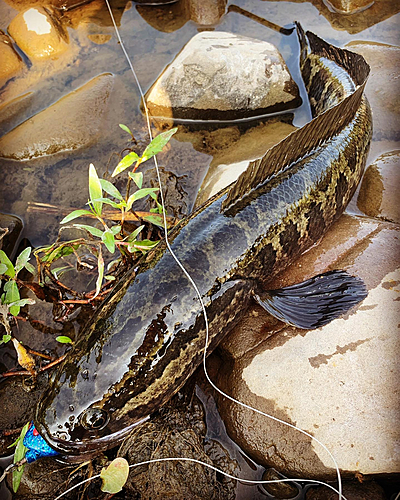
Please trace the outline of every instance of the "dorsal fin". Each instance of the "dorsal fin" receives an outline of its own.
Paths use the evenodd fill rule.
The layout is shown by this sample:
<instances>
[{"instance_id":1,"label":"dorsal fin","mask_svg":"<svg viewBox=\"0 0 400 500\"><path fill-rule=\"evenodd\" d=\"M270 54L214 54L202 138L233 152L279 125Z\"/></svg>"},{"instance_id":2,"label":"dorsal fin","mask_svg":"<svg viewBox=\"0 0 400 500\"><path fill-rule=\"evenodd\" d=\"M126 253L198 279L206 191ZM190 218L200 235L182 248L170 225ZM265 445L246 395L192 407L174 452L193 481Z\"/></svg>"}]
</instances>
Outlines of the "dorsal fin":
<instances>
[{"instance_id":1,"label":"dorsal fin","mask_svg":"<svg viewBox=\"0 0 400 500\"><path fill-rule=\"evenodd\" d=\"M346 70L354 80L358 87L353 93L345 98L338 104L316 117L300 129L296 130L272 148L260 159L251 162L245 172L243 172L229 190L227 196L222 205L222 210L226 211L232 209L234 205L247 195L281 172L285 171L292 165L325 142L339 133L353 118L360 104L365 85L369 72L369 66L362 57L357 54L331 46L308 31L307 36L310 43L310 49L325 57L331 58ZM361 76L356 76L359 68Z\"/></svg>"}]
</instances>

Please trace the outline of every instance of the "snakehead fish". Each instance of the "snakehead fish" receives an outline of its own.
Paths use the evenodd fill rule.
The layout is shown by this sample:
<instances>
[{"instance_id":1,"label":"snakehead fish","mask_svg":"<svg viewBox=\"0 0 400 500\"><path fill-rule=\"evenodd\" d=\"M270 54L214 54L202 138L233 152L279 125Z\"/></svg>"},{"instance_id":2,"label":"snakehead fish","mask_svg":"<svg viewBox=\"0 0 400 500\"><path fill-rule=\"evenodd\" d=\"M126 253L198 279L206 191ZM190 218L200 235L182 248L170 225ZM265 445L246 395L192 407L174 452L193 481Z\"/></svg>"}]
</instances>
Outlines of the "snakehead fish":
<instances>
[{"instance_id":1,"label":"snakehead fish","mask_svg":"<svg viewBox=\"0 0 400 500\"><path fill-rule=\"evenodd\" d=\"M322 236L343 211L353 194L362 175L371 137L372 125L370 108L363 94L369 68L361 56L332 46L298 25L297 30L301 47L300 64L313 115L313 120L269 150L262 159L254 161L236 182L213 197L170 232L169 240L176 255L197 284L206 306L210 335L208 349L209 353L235 324L250 301L256 298L268 311L287 322L305 328L315 328L327 323L363 299L366 294L362 281L342 271L326 273L301 284L270 292L264 291L261 285L292 262ZM35 426L48 444L63 455L82 459L115 445L139 422L145 419L169 400L201 363L205 342L205 322L195 291L163 243L147 255L137 269L129 271L113 290L84 330L58 371L54 373L36 411Z\"/></svg>"}]
</instances>

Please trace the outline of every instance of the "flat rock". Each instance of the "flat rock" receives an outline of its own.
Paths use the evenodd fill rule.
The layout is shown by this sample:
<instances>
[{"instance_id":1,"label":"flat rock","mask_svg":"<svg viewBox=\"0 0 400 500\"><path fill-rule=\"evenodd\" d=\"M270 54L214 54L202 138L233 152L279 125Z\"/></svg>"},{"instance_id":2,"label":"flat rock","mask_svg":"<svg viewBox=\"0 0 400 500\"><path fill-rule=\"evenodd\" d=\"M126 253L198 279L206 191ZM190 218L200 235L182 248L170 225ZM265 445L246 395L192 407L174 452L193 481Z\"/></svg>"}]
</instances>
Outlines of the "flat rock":
<instances>
[{"instance_id":1,"label":"flat rock","mask_svg":"<svg viewBox=\"0 0 400 500\"><path fill-rule=\"evenodd\" d=\"M68 35L54 17L50 15L49 11L42 7L33 7L18 14L11 22L8 28L8 32L18 45L28 56L31 60L42 60L57 57L68 49Z\"/></svg>"},{"instance_id":2,"label":"flat rock","mask_svg":"<svg viewBox=\"0 0 400 500\"><path fill-rule=\"evenodd\" d=\"M228 33L212 31L200 33L193 37L157 80L146 96L148 106L152 115L169 118L210 119L231 119L240 117L251 116L293 108L301 103L297 86L292 79L282 57L274 46L266 42Z\"/></svg>"},{"instance_id":3,"label":"flat rock","mask_svg":"<svg viewBox=\"0 0 400 500\"><path fill-rule=\"evenodd\" d=\"M357 207L367 215L394 222L400 223L400 206L397 198L398 188L400 185L400 151L395 151L381 155L374 163L368 167L364 175L357 200Z\"/></svg>"},{"instance_id":4,"label":"flat rock","mask_svg":"<svg viewBox=\"0 0 400 500\"><path fill-rule=\"evenodd\" d=\"M373 114L374 140L379 140L400 141L400 97L397 84L395 82L399 80L400 57L400 47L373 42L353 41L344 46L349 50L356 52L362 55L371 67L371 72L366 87L366 95L371 105Z\"/></svg>"},{"instance_id":5,"label":"flat rock","mask_svg":"<svg viewBox=\"0 0 400 500\"><path fill-rule=\"evenodd\" d=\"M96 77L81 87L63 97L55 103L15 128L0 139L0 157L23 161L64 151L70 151L93 144L98 138L110 95L113 87L114 77L109 72Z\"/></svg>"},{"instance_id":6,"label":"flat rock","mask_svg":"<svg viewBox=\"0 0 400 500\"><path fill-rule=\"evenodd\" d=\"M220 346L224 359L218 381L223 390L237 399L305 430L324 444L334 456L345 476L398 473L400 469L400 427L398 382L400 373L397 357L399 348L398 321L400 305L399 226L374 219L344 215L335 225L322 241L299 259L297 263L278 276L268 287L274 289L301 281L328 269L346 269L349 273L363 278L369 291L368 297L350 313L317 330L301 330L287 326L269 317L258 305L254 307ZM266 466L271 466L288 476L327 479L336 477L332 459L320 445L301 433L221 398L218 405L231 437L255 460Z\"/></svg>"}]
</instances>

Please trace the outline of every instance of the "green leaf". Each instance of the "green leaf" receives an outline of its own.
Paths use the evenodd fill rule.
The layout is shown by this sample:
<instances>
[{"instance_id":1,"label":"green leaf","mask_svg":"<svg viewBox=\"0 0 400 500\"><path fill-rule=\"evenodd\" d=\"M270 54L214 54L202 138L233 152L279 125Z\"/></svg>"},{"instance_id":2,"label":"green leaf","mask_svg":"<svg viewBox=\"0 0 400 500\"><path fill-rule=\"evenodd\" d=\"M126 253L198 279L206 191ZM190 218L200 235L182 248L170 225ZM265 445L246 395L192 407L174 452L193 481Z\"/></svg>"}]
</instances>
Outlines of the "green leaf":
<instances>
[{"instance_id":1,"label":"green leaf","mask_svg":"<svg viewBox=\"0 0 400 500\"><path fill-rule=\"evenodd\" d=\"M115 169L112 174L112 177L114 177L128 168L135 162L139 160L139 156L134 152L130 152L120 161Z\"/></svg>"},{"instance_id":2,"label":"green leaf","mask_svg":"<svg viewBox=\"0 0 400 500\"><path fill-rule=\"evenodd\" d=\"M127 241L130 242L135 241L138 235L142 230L145 226L143 224L136 229L127 237Z\"/></svg>"},{"instance_id":3,"label":"green leaf","mask_svg":"<svg viewBox=\"0 0 400 500\"><path fill-rule=\"evenodd\" d=\"M99 230L99 229L89 225L79 224L73 224L73 226L78 228L83 229L89 232L93 236L101 238L103 234L103 231Z\"/></svg>"},{"instance_id":4,"label":"green leaf","mask_svg":"<svg viewBox=\"0 0 400 500\"><path fill-rule=\"evenodd\" d=\"M28 247L22 251L19 255L16 260L15 269L16 274L18 274L22 268L24 268L27 262L29 261L31 252L31 247Z\"/></svg>"},{"instance_id":5,"label":"green leaf","mask_svg":"<svg viewBox=\"0 0 400 500\"><path fill-rule=\"evenodd\" d=\"M28 422L23 428L19 437L17 440L13 463L16 463L22 460L25 456L27 449L24 445L23 442L25 435L28 430L30 423ZM25 466L23 465L13 470L12 476L13 490L16 493L19 487L23 472Z\"/></svg>"},{"instance_id":6,"label":"green leaf","mask_svg":"<svg viewBox=\"0 0 400 500\"><path fill-rule=\"evenodd\" d=\"M10 341L11 339L11 335L5 334L4 334L2 338L2 340L0 340L0 345L4 343L4 344Z\"/></svg>"},{"instance_id":7,"label":"green leaf","mask_svg":"<svg viewBox=\"0 0 400 500\"><path fill-rule=\"evenodd\" d=\"M102 481L101 491L108 493L115 494L121 491L127 480L129 473L129 465L125 458L118 457L112 461L107 468L103 468L100 474Z\"/></svg>"},{"instance_id":8,"label":"green leaf","mask_svg":"<svg viewBox=\"0 0 400 500\"><path fill-rule=\"evenodd\" d=\"M105 275L104 278L105 279L109 281L114 281L116 278L114 276L110 275Z\"/></svg>"},{"instance_id":9,"label":"green leaf","mask_svg":"<svg viewBox=\"0 0 400 500\"><path fill-rule=\"evenodd\" d=\"M14 280L11 280L5 284L4 287L5 292L6 290L5 304L10 305L9 311L13 316L17 316L19 314L20 308L19 306L11 306L12 303L20 300L20 296L17 284Z\"/></svg>"},{"instance_id":10,"label":"green leaf","mask_svg":"<svg viewBox=\"0 0 400 500\"><path fill-rule=\"evenodd\" d=\"M82 216L87 215L94 215L89 210L81 209L80 209L72 212L63 219L60 223L60 224L64 224L70 222L70 221Z\"/></svg>"},{"instance_id":11,"label":"green leaf","mask_svg":"<svg viewBox=\"0 0 400 500\"><path fill-rule=\"evenodd\" d=\"M120 234L121 229L121 225L115 225L110 228L111 231L114 236L118 234L119 232Z\"/></svg>"},{"instance_id":12,"label":"green leaf","mask_svg":"<svg viewBox=\"0 0 400 500\"><path fill-rule=\"evenodd\" d=\"M28 271L29 272L34 275L36 272L36 270L34 266L28 262L25 265L25 267Z\"/></svg>"},{"instance_id":13,"label":"green leaf","mask_svg":"<svg viewBox=\"0 0 400 500\"><path fill-rule=\"evenodd\" d=\"M93 201L104 203L112 206L115 208L119 209L122 208L120 207L125 205L125 201L123 200L119 203L117 203L107 198L100 198L98 199Z\"/></svg>"},{"instance_id":14,"label":"green leaf","mask_svg":"<svg viewBox=\"0 0 400 500\"><path fill-rule=\"evenodd\" d=\"M141 241L135 241L128 245L128 249L130 252L141 251L144 253L150 250L156 246L158 245L159 241L143 240Z\"/></svg>"},{"instance_id":15,"label":"green leaf","mask_svg":"<svg viewBox=\"0 0 400 500\"><path fill-rule=\"evenodd\" d=\"M78 248L80 244L75 244L77 245L64 245L60 247L57 247L51 252L47 255L45 255L41 258L42 262L46 262L51 263L60 258L63 257L67 256L73 253L75 247Z\"/></svg>"},{"instance_id":16,"label":"green leaf","mask_svg":"<svg viewBox=\"0 0 400 500\"><path fill-rule=\"evenodd\" d=\"M122 200L123 200L123 197L117 188L110 182L104 179L101 179L100 182L102 189L110 195L117 199Z\"/></svg>"},{"instance_id":17,"label":"green leaf","mask_svg":"<svg viewBox=\"0 0 400 500\"><path fill-rule=\"evenodd\" d=\"M164 147L175 133L178 129L176 126L175 128L157 135L146 148L142 156L142 162L144 162L151 158L160 152L161 152Z\"/></svg>"},{"instance_id":18,"label":"green leaf","mask_svg":"<svg viewBox=\"0 0 400 500\"><path fill-rule=\"evenodd\" d=\"M137 191L130 196L127 201L127 210L130 210L134 202L149 195L151 193L158 191L158 188L144 188Z\"/></svg>"},{"instance_id":19,"label":"green leaf","mask_svg":"<svg viewBox=\"0 0 400 500\"><path fill-rule=\"evenodd\" d=\"M101 216L102 211L102 202L97 200L102 197L102 187L95 168L93 164L90 164L89 171L89 186L90 200L96 213Z\"/></svg>"},{"instance_id":20,"label":"green leaf","mask_svg":"<svg viewBox=\"0 0 400 500\"><path fill-rule=\"evenodd\" d=\"M102 235L102 240L109 251L110 253L114 253L115 251L115 242L113 233L110 231L104 231L104 233Z\"/></svg>"},{"instance_id":21,"label":"green leaf","mask_svg":"<svg viewBox=\"0 0 400 500\"><path fill-rule=\"evenodd\" d=\"M0 264L0 275L4 275L8 268L6 264Z\"/></svg>"},{"instance_id":22,"label":"green leaf","mask_svg":"<svg viewBox=\"0 0 400 500\"><path fill-rule=\"evenodd\" d=\"M142 187L143 181L143 173L141 172L129 172L128 174L129 176L134 182L139 189L143 188Z\"/></svg>"},{"instance_id":23,"label":"green leaf","mask_svg":"<svg viewBox=\"0 0 400 500\"><path fill-rule=\"evenodd\" d=\"M15 306L22 307L28 304L31 305L35 304L35 300L34 299L26 298L25 299L21 299L13 302L8 305L11 306ZM11 311L11 308L10 309Z\"/></svg>"},{"instance_id":24,"label":"green leaf","mask_svg":"<svg viewBox=\"0 0 400 500\"><path fill-rule=\"evenodd\" d=\"M57 336L56 339L59 343L68 344L73 344L73 341L67 336Z\"/></svg>"},{"instance_id":25,"label":"green leaf","mask_svg":"<svg viewBox=\"0 0 400 500\"><path fill-rule=\"evenodd\" d=\"M104 260L102 256L101 250L99 251L98 260L98 277L96 283L96 292L93 298L95 298L99 293L102 285L104 273Z\"/></svg>"},{"instance_id":26,"label":"green leaf","mask_svg":"<svg viewBox=\"0 0 400 500\"><path fill-rule=\"evenodd\" d=\"M164 228L164 225L163 218L155 216L149 215L145 215L147 216L142 217L142 219L153 224L158 226L162 228Z\"/></svg>"},{"instance_id":27,"label":"green leaf","mask_svg":"<svg viewBox=\"0 0 400 500\"><path fill-rule=\"evenodd\" d=\"M7 275L12 278L15 277L15 271L14 267L12 263L9 259L8 257L3 250L0 250L0 262L6 266L8 268L7 269L3 274Z\"/></svg>"},{"instance_id":28,"label":"green leaf","mask_svg":"<svg viewBox=\"0 0 400 500\"><path fill-rule=\"evenodd\" d=\"M125 125L123 124L119 124L119 127L123 130L128 133L133 137L133 135L129 128Z\"/></svg>"}]
</instances>

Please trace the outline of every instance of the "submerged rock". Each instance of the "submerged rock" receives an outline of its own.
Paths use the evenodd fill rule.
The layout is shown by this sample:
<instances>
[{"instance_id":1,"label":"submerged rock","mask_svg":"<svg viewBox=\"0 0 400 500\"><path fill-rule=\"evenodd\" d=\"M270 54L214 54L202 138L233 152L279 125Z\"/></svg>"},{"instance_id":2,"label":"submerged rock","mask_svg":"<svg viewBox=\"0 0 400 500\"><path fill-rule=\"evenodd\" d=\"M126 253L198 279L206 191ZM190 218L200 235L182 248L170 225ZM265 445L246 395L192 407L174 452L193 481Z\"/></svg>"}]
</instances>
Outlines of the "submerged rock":
<instances>
[{"instance_id":1,"label":"submerged rock","mask_svg":"<svg viewBox=\"0 0 400 500\"><path fill-rule=\"evenodd\" d=\"M9 33L18 45L28 56L31 60L40 60L57 57L68 49L68 34L63 29L56 19L50 14L49 10L43 7L35 7L20 13L12 20L8 28Z\"/></svg>"},{"instance_id":2,"label":"submerged rock","mask_svg":"<svg viewBox=\"0 0 400 500\"><path fill-rule=\"evenodd\" d=\"M374 4L374 0L325 0L327 5L331 6L332 9L336 12L346 14L353 14L365 10L370 7Z\"/></svg>"},{"instance_id":3,"label":"submerged rock","mask_svg":"<svg viewBox=\"0 0 400 500\"><path fill-rule=\"evenodd\" d=\"M204 137L204 142L210 142L210 139L218 139L225 147L215 151L214 156L207 173L202 183L195 203L195 207L199 206L215 194L236 180L243 171L246 170L251 161L262 157L269 149L296 129L292 124L279 121L270 121L250 128L242 134L237 126L228 127L215 131L214 136L207 141Z\"/></svg>"},{"instance_id":4,"label":"submerged rock","mask_svg":"<svg viewBox=\"0 0 400 500\"><path fill-rule=\"evenodd\" d=\"M254 116L296 107L301 103L297 86L292 79L284 61L275 47L266 42L224 32L202 32L193 37L157 80L146 96L148 106L152 115L169 118L211 119L231 119L249 116Z\"/></svg>"},{"instance_id":5,"label":"submerged rock","mask_svg":"<svg viewBox=\"0 0 400 500\"><path fill-rule=\"evenodd\" d=\"M398 473L400 469L400 428L398 379L400 375L397 354L400 347L398 329L400 283L399 254L399 226L370 219L353 217L344 215L318 245L314 247L287 270L279 275L268 287L274 289L304 280L311 276L330 269L344 269L363 278L369 291L368 297L350 313L317 330L301 330L284 325L269 317L259 306L255 306L221 345L224 360L219 378L221 388L237 399L307 431L323 443L332 453L344 475ZM231 437L254 459L265 466L271 466L289 476L327 479L336 477L331 457L320 445L301 433L221 398L218 405Z\"/></svg>"},{"instance_id":6,"label":"submerged rock","mask_svg":"<svg viewBox=\"0 0 400 500\"><path fill-rule=\"evenodd\" d=\"M22 231L23 227L22 221L19 217L12 215L0 213L0 250L3 250L10 258L13 251L16 243Z\"/></svg>"},{"instance_id":7,"label":"submerged rock","mask_svg":"<svg viewBox=\"0 0 400 500\"><path fill-rule=\"evenodd\" d=\"M32 104L34 99L35 93L30 91L25 93L10 100L0 105L0 136L4 135L7 132L16 126L21 120L21 115L27 112Z\"/></svg>"},{"instance_id":8,"label":"submerged rock","mask_svg":"<svg viewBox=\"0 0 400 500\"><path fill-rule=\"evenodd\" d=\"M23 67L23 63L21 58L15 50L9 37L0 29L0 62L1 60L0 69L0 87L8 80L17 74Z\"/></svg>"},{"instance_id":9,"label":"submerged rock","mask_svg":"<svg viewBox=\"0 0 400 500\"><path fill-rule=\"evenodd\" d=\"M367 215L394 222L400 223L400 207L397 196L398 190L400 183L400 152L396 151L381 155L373 164L369 166L364 175L357 201L357 207Z\"/></svg>"},{"instance_id":10,"label":"submerged rock","mask_svg":"<svg viewBox=\"0 0 400 500\"><path fill-rule=\"evenodd\" d=\"M194 22L204 26L208 26L212 25L217 24L224 13L226 8L227 0L187 0L187 9L189 12L189 18Z\"/></svg>"},{"instance_id":11,"label":"submerged rock","mask_svg":"<svg viewBox=\"0 0 400 500\"><path fill-rule=\"evenodd\" d=\"M37 114L8 133L0 139L0 157L23 161L64 151L70 151L93 144L98 138L110 95L113 87L114 78L112 74L106 73L96 77L81 87L71 92L43 111Z\"/></svg>"}]
</instances>

